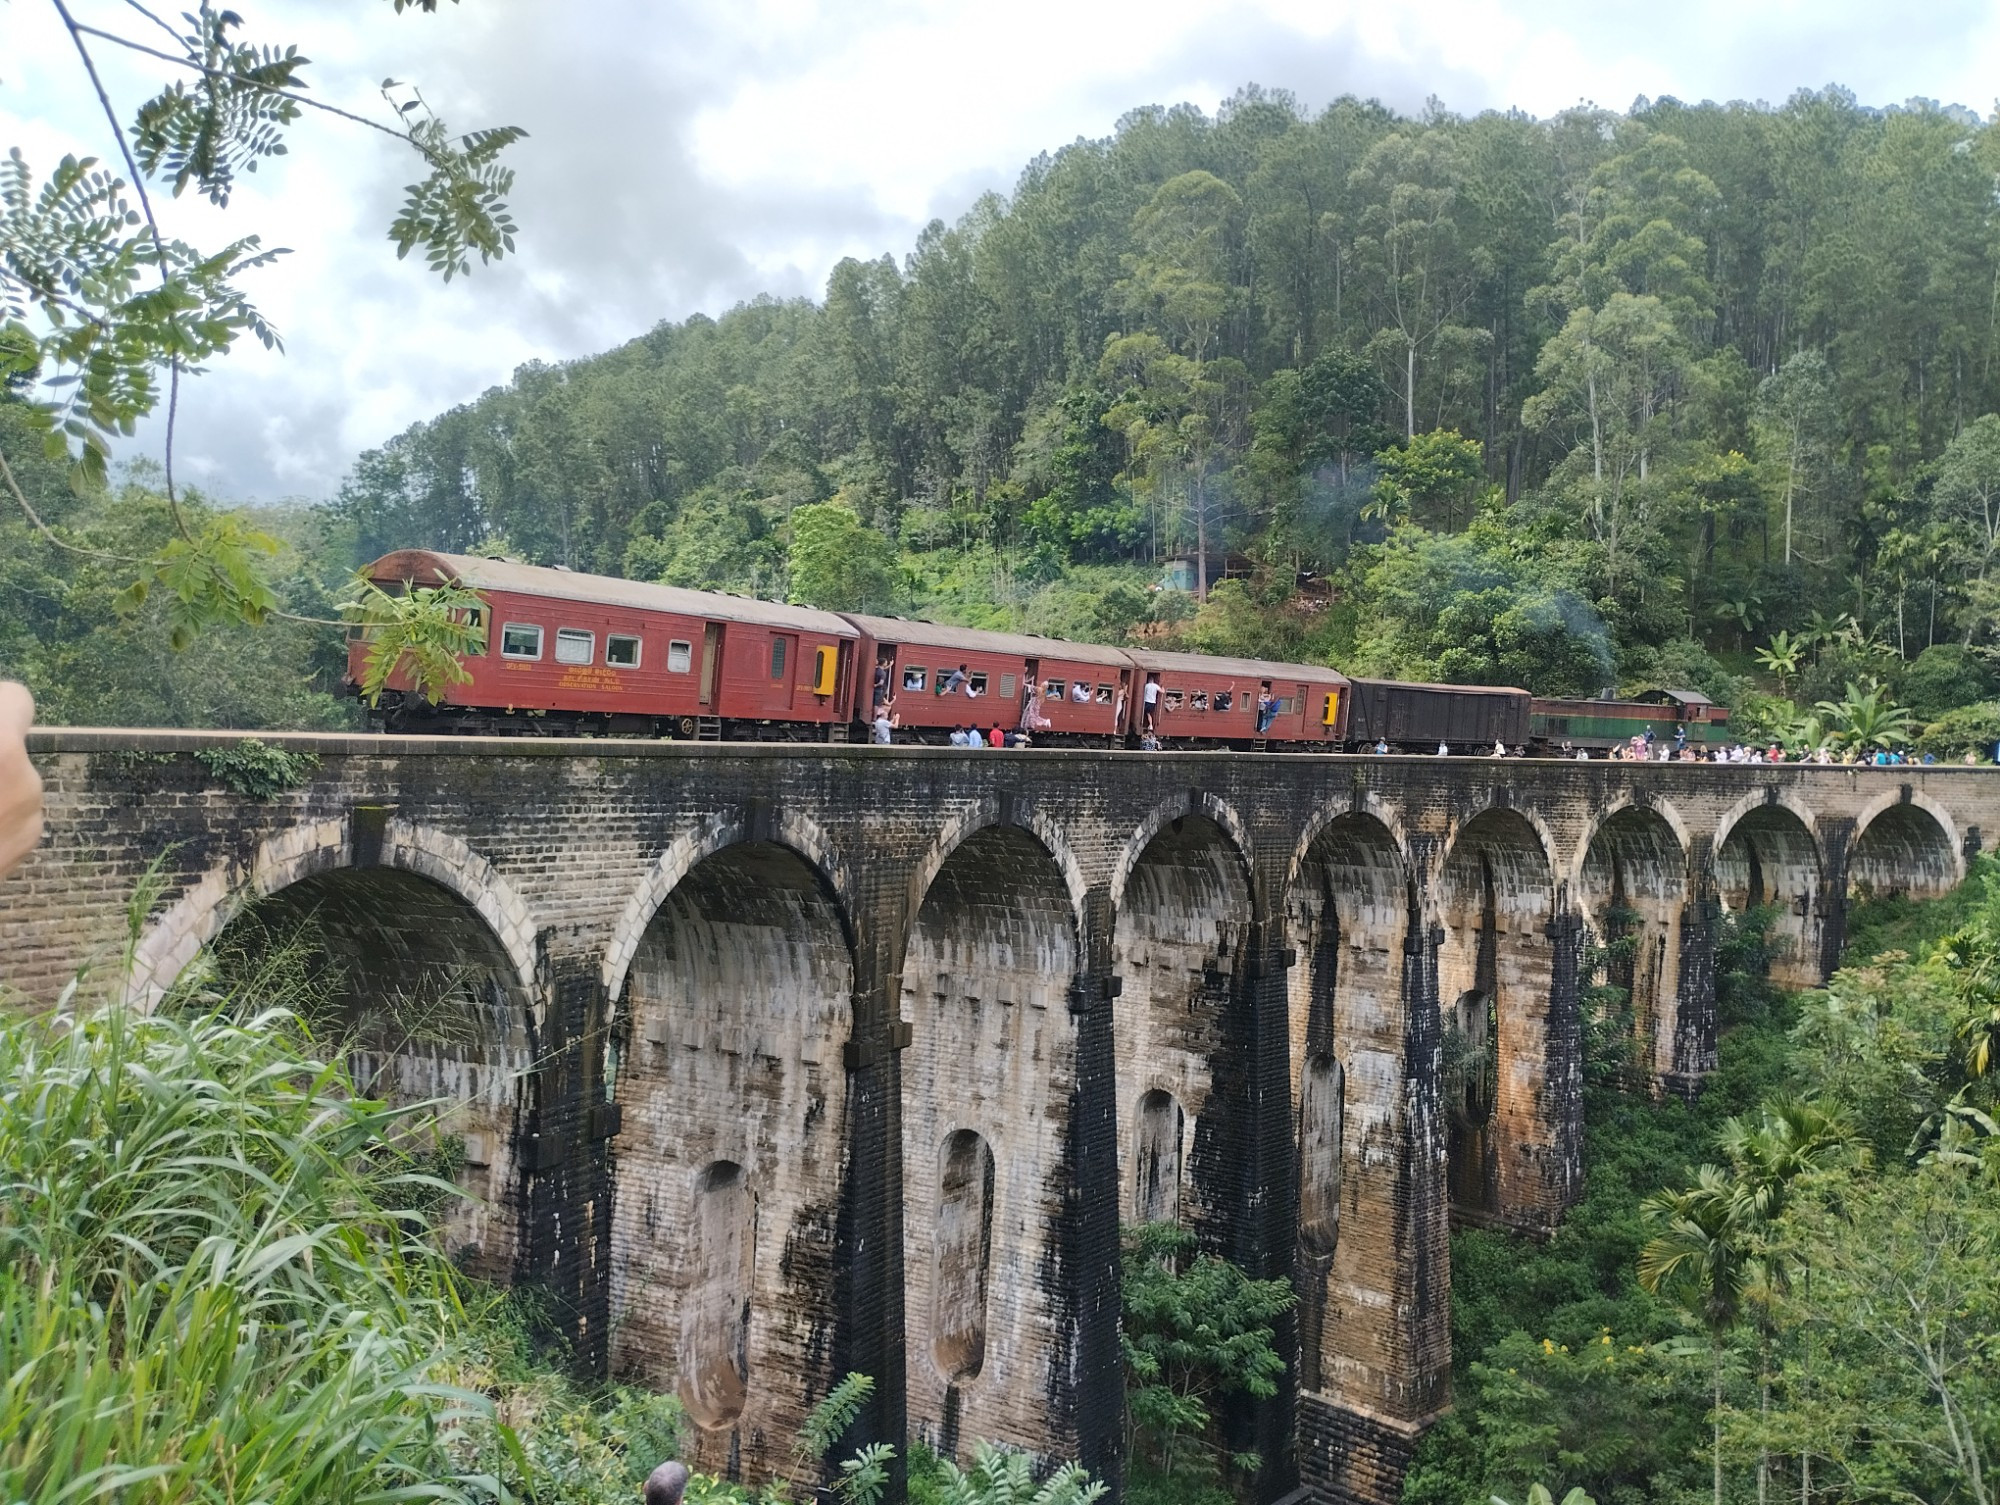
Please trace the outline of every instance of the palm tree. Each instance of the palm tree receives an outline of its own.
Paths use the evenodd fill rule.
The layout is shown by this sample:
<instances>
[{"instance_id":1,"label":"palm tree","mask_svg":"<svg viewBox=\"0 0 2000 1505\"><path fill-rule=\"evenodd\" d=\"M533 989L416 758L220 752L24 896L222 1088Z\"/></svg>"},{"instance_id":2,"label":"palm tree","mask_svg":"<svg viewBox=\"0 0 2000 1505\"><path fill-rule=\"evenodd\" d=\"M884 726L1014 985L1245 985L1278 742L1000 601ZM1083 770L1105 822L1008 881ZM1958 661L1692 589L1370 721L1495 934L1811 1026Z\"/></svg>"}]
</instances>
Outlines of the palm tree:
<instances>
[{"instance_id":1,"label":"palm tree","mask_svg":"<svg viewBox=\"0 0 2000 1505\"><path fill-rule=\"evenodd\" d=\"M1778 678L1781 690L1788 694L1791 677L1797 674L1806 645L1803 640L1781 630L1773 635L1767 647L1757 650L1755 656L1758 662Z\"/></svg>"},{"instance_id":2,"label":"palm tree","mask_svg":"<svg viewBox=\"0 0 2000 1505\"><path fill-rule=\"evenodd\" d=\"M1845 746L1859 750L1875 747L1890 749L1907 740L1915 720L1908 710L1889 703L1882 685L1871 680L1866 691L1850 680L1843 701L1819 701L1814 709L1834 726L1836 738Z\"/></svg>"},{"instance_id":3,"label":"palm tree","mask_svg":"<svg viewBox=\"0 0 2000 1505\"><path fill-rule=\"evenodd\" d=\"M1782 1215L1794 1182L1803 1173L1824 1167L1847 1152L1855 1137L1851 1123L1817 1104L1787 1098L1767 1106L1756 1126L1732 1116L1720 1129L1719 1144L1728 1159L1751 1248L1746 1293L1757 1311L1760 1414L1768 1415L1770 1391L1771 1308L1776 1298L1788 1287L1793 1272L1762 1237ZM1760 1441L1757 1482L1759 1505L1767 1500L1770 1468L1768 1444ZM1802 1458L1802 1501L1810 1494L1810 1459Z\"/></svg>"},{"instance_id":4,"label":"palm tree","mask_svg":"<svg viewBox=\"0 0 2000 1505\"><path fill-rule=\"evenodd\" d=\"M1752 1276L1754 1211L1752 1205L1728 1170L1712 1164L1700 1167L1693 1187L1654 1194L1645 1204L1645 1214L1663 1227L1643 1248L1639 1257L1638 1278L1643 1288L1674 1302L1704 1325L1710 1337L1713 1399L1712 1452L1714 1505L1723 1504L1722 1387L1724 1340L1739 1320Z\"/></svg>"}]
</instances>

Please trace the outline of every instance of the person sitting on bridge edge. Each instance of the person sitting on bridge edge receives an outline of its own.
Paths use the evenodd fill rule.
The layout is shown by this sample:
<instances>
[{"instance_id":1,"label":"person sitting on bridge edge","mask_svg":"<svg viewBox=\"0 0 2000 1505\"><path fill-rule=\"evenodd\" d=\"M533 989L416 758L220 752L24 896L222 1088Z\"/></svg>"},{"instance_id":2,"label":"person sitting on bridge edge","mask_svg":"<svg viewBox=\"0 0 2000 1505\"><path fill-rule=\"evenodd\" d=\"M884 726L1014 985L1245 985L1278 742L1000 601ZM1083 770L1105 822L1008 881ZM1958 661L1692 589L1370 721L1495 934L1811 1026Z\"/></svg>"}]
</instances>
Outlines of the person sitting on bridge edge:
<instances>
[{"instance_id":1,"label":"person sitting on bridge edge","mask_svg":"<svg viewBox=\"0 0 2000 1505\"><path fill-rule=\"evenodd\" d=\"M1378 738L1378 742L1375 746L1374 751L1375 755L1380 756L1387 755L1389 750L1386 740Z\"/></svg>"},{"instance_id":2,"label":"person sitting on bridge edge","mask_svg":"<svg viewBox=\"0 0 2000 1505\"><path fill-rule=\"evenodd\" d=\"M1490 756L1494 758L1505 758L1507 755L1507 750L1504 741L1496 740L1496 742Z\"/></svg>"},{"instance_id":3,"label":"person sitting on bridge edge","mask_svg":"<svg viewBox=\"0 0 2000 1505\"><path fill-rule=\"evenodd\" d=\"M667 1461L656 1467L644 1482L642 1493L643 1505L682 1505L690 1475L686 1467L677 1461Z\"/></svg>"},{"instance_id":4,"label":"person sitting on bridge edge","mask_svg":"<svg viewBox=\"0 0 2000 1505\"><path fill-rule=\"evenodd\" d=\"M893 732L898 720L894 712L894 697L888 697L875 704L872 726L872 742L879 745L890 745L893 740Z\"/></svg>"},{"instance_id":5,"label":"person sitting on bridge edge","mask_svg":"<svg viewBox=\"0 0 2000 1505\"><path fill-rule=\"evenodd\" d=\"M939 685L937 692L940 697L954 693L968 683L968 670L966 665L962 663L956 669L951 671Z\"/></svg>"},{"instance_id":6,"label":"person sitting on bridge edge","mask_svg":"<svg viewBox=\"0 0 2000 1505\"><path fill-rule=\"evenodd\" d=\"M1158 752L1162 750L1162 745L1157 733L1149 727L1140 739L1139 750L1149 752Z\"/></svg>"},{"instance_id":7,"label":"person sitting on bridge edge","mask_svg":"<svg viewBox=\"0 0 2000 1505\"><path fill-rule=\"evenodd\" d=\"M1006 740L1006 735L1001 726L996 723L991 729L987 740L990 748L1003 748L1007 745Z\"/></svg>"},{"instance_id":8,"label":"person sitting on bridge edge","mask_svg":"<svg viewBox=\"0 0 2000 1505\"><path fill-rule=\"evenodd\" d=\"M1450 755L1449 745L1445 742L1441 741L1438 746L1436 756L1442 757L1446 757Z\"/></svg>"}]
</instances>

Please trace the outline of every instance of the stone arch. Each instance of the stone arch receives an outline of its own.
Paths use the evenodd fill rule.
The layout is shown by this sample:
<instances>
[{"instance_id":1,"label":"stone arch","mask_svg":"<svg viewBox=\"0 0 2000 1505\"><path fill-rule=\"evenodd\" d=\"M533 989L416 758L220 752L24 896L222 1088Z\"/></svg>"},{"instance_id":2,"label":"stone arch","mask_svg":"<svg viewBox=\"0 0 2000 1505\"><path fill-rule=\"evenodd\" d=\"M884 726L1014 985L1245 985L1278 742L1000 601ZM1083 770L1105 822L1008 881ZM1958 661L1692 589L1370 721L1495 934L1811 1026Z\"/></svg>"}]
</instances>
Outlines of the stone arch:
<instances>
[{"instance_id":1,"label":"stone arch","mask_svg":"<svg viewBox=\"0 0 2000 1505\"><path fill-rule=\"evenodd\" d=\"M1247 1117L1242 1091L1214 1097L1220 1083L1247 1084L1248 1072L1230 1066L1242 1043L1231 1038L1231 1002L1244 974L1254 914L1251 880L1242 849L1226 828L1205 814L1184 813L1160 822L1127 867L1113 918L1111 958L1122 988L1113 1012L1114 1045L1121 1106L1138 1104L1133 1090L1143 1087L1168 1092L1180 1109L1183 1138L1168 1163L1190 1177L1169 1199L1185 1212L1208 1248L1226 1250L1247 1200L1240 1129ZM1136 1165L1148 1127L1136 1117L1120 1132L1120 1216L1127 1222L1138 1218Z\"/></svg>"},{"instance_id":2,"label":"stone arch","mask_svg":"<svg viewBox=\"0 0 2000 1505\"><path fill-rule=\"evenodd\" d=\"M1371 812L1346 809L1316 820L1293 868L1283 904L1287 938L1299 957L1287 983L1301 1221L1299 1258L1301 1386L1366 1404L1397 1387L1383 1356L1401 1351L1392 1273L1403 1267L1411 1222L1404 1199L1442 1202L1442 1187L1431 1185L1428 1152L1410 1153L1410 1138L1425 1132L1412 1113L1411 1078L1434 1071L1434 1043L1412 1061L1411 1040L1431 1027L1412 1017L1412 962L1426 945L1417 892L1405 850L1391 826Z\"/></svg>"},{"instance_id":3,"label":"stone arch","mask_svg":"<svg viewBox=\"0 0 2000 1505\"><path fill-rule=\"evenodd\" d=\"M359 867L341 864L345 850L324 842L298 850L290 861L264 867L232 902L209 912L227 918L209 944L218 980L255 998L268 988L305 1016L321 1039L338 1044L360 1089L395 1103L436 1105L425 1129L470 1197L443 1208L440 1238L453 1259L486 1279L510 1279L523 1252L520 1136L530 1104L535 1048L534 991L489 916L441 877L466 872L441 842L426 849L394 832L383 846L384 864Z\"/></svg>"},{"instance_id":4,"label":"stone arch","mask_svg":"<svg viewBox=\"0 0 2000 1505\"><path fill-rule=\"evenodd\" d=\"M1579 1169L1575 1161L1581 1077L1573 959L1561 955L1563 930L1546 827L1539 820L1512 808L1490 807L1458 823L1440 866L1436 897L1443 935L1438 961L1438 990L1445 1048L1443 1094L1447 1112L1449 1181L1454 1208L1465 1217L1535 1226L1549 1225L1573 1197ZM1568 961L1566 991L1558 983Z\"/></svg>"},{"instance_id":5,"label":"stone arch","mask_svg":"<svg viewBox=\"0 0 2000 1505\"><path fill-rule=\"evenodd\" d=\"M1145 817L1120 851L1109 885L1110 902L1114 910L1122 904L1134 868L1162 829L1170 824L1178 826L1189 816L1200 816L1218 828L1233 849L1247 876L1254 868L1250 855L1253 849L1247 826L1237 811L1225 801L1205 791L1191 790L1187 794L1160 802Z\"/></svg>"},{"instance_id":6,"label":"stone arch","mask_svg":"<svg viewBox=\"0 0 2000 1505\"><path fill-rule=\"evenodd\" d=\"M1321 834L1332 824L1360 819L1370 821L1385 833L1389 846L1407 871L1414 869L1410 854L1413 849L1401 806L1386 801L1373 789L1356 790L1350 802L1341 805L1320 807L1312 812L1294 846L1287 869L1286 886L1288 895L1299 881L1301 872Z\"/></svg>"},{"instance_id":7,"label":"stone arch","mask_svg":"<svg viewBox=\"0 0 2000 1505\"><path fill-rule=\"evenodd\" d=\"M1628 803L1609 811L1589 832L1577 869L1575 891L1585 919L1605 953L1604 980L1628 991L1633 1027L1647 1069L1658 1077L1675 1073L1679 1017L1681 927L1689 895L1687 843L1668 813L1653 806Z\"/></svg>"},{"instance_id":8,"label":"stone arch","mask_svg":"<svg viewBox=\"0 0 2000 1505\"><path fill-rule=\"evenodd\" d=\"M1638 811L1660 823L1674 844L1684 855L1693 849L1693 835L1687 820L1671 802L1652 797L1637 798L1628 792L1605 806L1591 822L1574 850L1568 870L1568 878L1574 886L1583 883L1585 866L1590 859L1592 847L1601 832L1609 823L1626 817L1629 811Z\"/></svg>"},{"instance_id":9,"label":"stone arch","mask_svg":"<svg viewBox=\"0 0 2000 1505\"><path fill-rule=\"evenodd\" d=\"M1018 1399L1061 1391L1065 1316L1047 1274L1061 1258L1072 1102L1077 1080L1076 1025L1070 1004L1082 957L1073 869L1028 820L969 826L969 816L949 828L912 915L901 967L901 1007L912 1041L901 1057L907 1405L911 1429L949 1454L962 1436L990 1438L1045 1454L1059 1446L1058 1421ZM984 1344L978 1371L939 1360L961 1352L932 1329L939 1313L955 1309L937 1291L936 1249L953 1210L941 1202L940 1147L958 1132L974 1133L990 1152L994 1167Z\"/></svg>"},{"instance_id":10,"label":"stone arch","mask_svg":"<svg viewBox=\"0 0 2000 1505\"><path fill-rule=\"evenodd\" d=\"M623 976L622 1061L614 1086L621 1119L612 1213L612 1367L617 1374L680 1396L697 1424L689 1463L754 1485L793 1473L791 1447L812 1396L827 1390L837 1320L834 1243L847 1167L847 1075L842 1051L852 1032L854 964L849 925L828 875L777 834L716 846L687 866L651 912ZM736 1167L741 1186L712 1208L702 1199L708 1167ZM711 1215L728 1218L716 1236L747 1241L718 1266L705 1247ZM696 838L711 843L728 825L717 821ZM715 1356L733 1352L734 1382ZM718 1292L742 1298L730 1310Z\"/></svg>"},{"instance_id":11,"label":"stone arch","mask_svg":"<svg viewBox=\"0 0 2000 1505\"><path fill-rule=\"evenodd\" d=\"M946 865L965 844L992 828L1015 828L1030 835L1057 868L1070 906L1072 926L1081 927L1088 882L1061 826L1030 801L987 796L948 819L931 847L912 872L907 889L908 913L917 914Z\"/></svg>"},{"instance_id":12,"label":"stone arch","mask_svg":"<svg viewBox=\"0 0 2000 1505\"><path fill-rule=\"evenodd\" d=\"M1900 895L1918 899L1941 897L1962 882L1966 864L1961 842L1949 812L1927 795L1904 787L1878 796L1856 817L1855 832L1848 849L1847 874L1850 892L1860 896Z\"/></svg>"},{"instance_id":13,"label":"stone arch","mask_svg":"<svg viewBox=\"0 0 2000 1505\"><path fill-rule=\"evenodd\" d=\"M356 848L350 818L340 817L300 824L262 842L246 863L233 858L206 871L146 929L135 949L125 995L148 1010L156 1005L195 956L245 907L322 872L355 866ZM523 900L492 864L453 833L392 817L382 827L378 851L369 864L413 871L456 894L481 916L505 950L520 984L532 994L536 967L536 927Z\"/></svg>"},{"instance_id":14,"label":"stone arch","mask_svg":"<svg viewBox=\"0 0 2000 1505\"><path fill-rule=\"evenodd\" d=\"M651 920L668 895L694 867L718 850L751 839L754 821L748 812L738 810L713 813L669 842L629 895L607 946L601 970L607 997L615 1007L622 997L630 965ZM851 872L824 829L808 817L793 811L778 811L770 821L770 839L796 852L821 873L845 916L854 913L855 889Z\"/></svg>"},{"instance_id":15,"label":"stone arch","mask_svg":"<svg viewBox=\"0 0 2000 1505\"><path fill-rule=\"evenodd\" d=\"M1783 987L1815 987L1822 981L1821 944L1824 923L1823 856L1809 819L1793 801L1782 797L1741 806L1719 825L1713 858L1718 900L1728 909L1740 915L1753 907L1771 910L1769 977Z\"/></svg>"},{"instance_id":16,"label":"stone arch","mask_svg":"<svg viewBox=\"0 0 2000 1505\"><path fill-rule=\"evenodd\" d=\"M1772 784L1755 787L1731 805L1718 819L1712 841L1714 849L1719 852L1742 821L1756 812L1777 808L1790 812L1811 843L1816 864L1824 860L1817 837L1818 815L1800 799L1795 789L1788 784Z\"/></svg>"}]
</instances>

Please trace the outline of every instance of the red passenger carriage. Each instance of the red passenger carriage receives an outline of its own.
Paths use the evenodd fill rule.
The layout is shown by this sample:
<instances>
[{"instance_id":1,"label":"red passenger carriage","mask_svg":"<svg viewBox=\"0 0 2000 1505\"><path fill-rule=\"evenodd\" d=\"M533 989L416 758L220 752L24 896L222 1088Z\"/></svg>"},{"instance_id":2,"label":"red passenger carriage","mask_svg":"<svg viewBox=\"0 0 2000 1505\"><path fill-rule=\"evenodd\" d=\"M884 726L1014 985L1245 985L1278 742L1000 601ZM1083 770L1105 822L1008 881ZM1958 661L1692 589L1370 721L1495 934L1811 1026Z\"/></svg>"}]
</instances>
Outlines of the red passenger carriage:
<instances>
[{"instance_id":1,"label":"red passenger carriage","mask_svg":"<svg viewBox=\"0 0 2000 1505\"><path fill-rule=\"evenodd\" d=\"M838 616L817 610L477 557L407 549L386 555L367 568L368 577L389 592L450 581L479 593L486 649L465 659L470 680L448 688L441 706L429 707L403 674L392 677L374 719L387 730L471 730L557 734L586 731L683 737L825 740L852 694L856 630ZM349 646L349 681L359 683L369 645L359 632Z\"/></svg>"},{"instance_id":2,"label":"red passenger carriage","mask_svg":"<svg viewBox=\"0 0 2000 1505\"><path fill-rule=\"evenodd\" d=\"M1109 746L1120 733L1122 711L1131 691L1131 657L1119 650L1019 634L993 632L897 618L843 614L861 635L851 719L864 724L871 715L875 669L886 666L900 741L944 742L953 728L973 725L986 734L997 724L1004 731L1028 730L1034 741Z\"/></svg>"},{"instance_id":3,"label":"red passenger carriage","mask_svg":"<svg viewBox=\"0 0 2000 1505\"><path fill-rule=\"evenodd\" d=\"M1139 736L1147 729L1146 684L1157 682L1159 691L1152 728L1167 745L1206 744L1242 745L1259 740L1298 749L1316 746L1339 751L1345 732L1349 681L1335 670L1314 666L1134 649L1129 655L1139 672L1127 718L1128 731ZM1258 729L1260 703L1269 707L1265 729Z\"/></svg>"}]
</instances>

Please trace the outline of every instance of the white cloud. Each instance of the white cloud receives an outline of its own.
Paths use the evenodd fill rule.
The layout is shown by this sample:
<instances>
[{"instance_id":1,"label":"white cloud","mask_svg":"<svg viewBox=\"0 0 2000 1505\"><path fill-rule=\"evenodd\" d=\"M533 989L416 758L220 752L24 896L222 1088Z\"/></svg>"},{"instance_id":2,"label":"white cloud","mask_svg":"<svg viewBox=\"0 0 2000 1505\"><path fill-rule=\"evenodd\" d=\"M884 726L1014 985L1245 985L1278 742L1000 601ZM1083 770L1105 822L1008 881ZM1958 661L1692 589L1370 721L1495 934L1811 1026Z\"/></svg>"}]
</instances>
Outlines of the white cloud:
<instances>
[{"instance_id":1,"label":"white cloud","mask_svg":"<svg viewBox=\"0 0 2000 1505\"><path fill-rule=\"evenodd\" d=\"M1863 0L1685 0L1672 7L1590 0L1018 0L1004 7L959 0L753 0L723 7L691 0L471 0L436 17L391 17L380 3L256 0L244 7L263 34L302 44L320 96L369 108L384 74L416 80L454 123L521 123L533 133L517 154L520 257L443 288L418 265L396 262L383 234L410 166L393 143L348 126L308 120L290 156L250 181L226 215L189 202L168 206L170 226L206 243L255 230L294 253L255 282L256 295L287 336L285 357L247 348L188 389L180 449L187 471L227 496L328 495L358 450L506 379L521 360L581 356L695 311L717 311L756 292L815 293L840 255L902 254L930 216L955 217L983 190L1008 188L1027 158L1082 136L1103 136L1129 107L1190 101L1209 109L1246 81L1292 90L1311 108L1351 91L1412 111L1433 93L1458 110L1517 106L1542 115L1586 99L1621 109L1637 95L1780 100L1798 87L1841 81L1875 104L1921 95L1991 110L2000 67L2000 11L1981 0L1927 0L1920 18ZM94 103L48 0L0 0L0 147L17 144L44 169L65 149L106 151ZM106 80L127 104L142 96L148 74L113 55ZM124 24L132 13L114 0L75 0L83 16Z\"/></svg>"}]
</instances>

